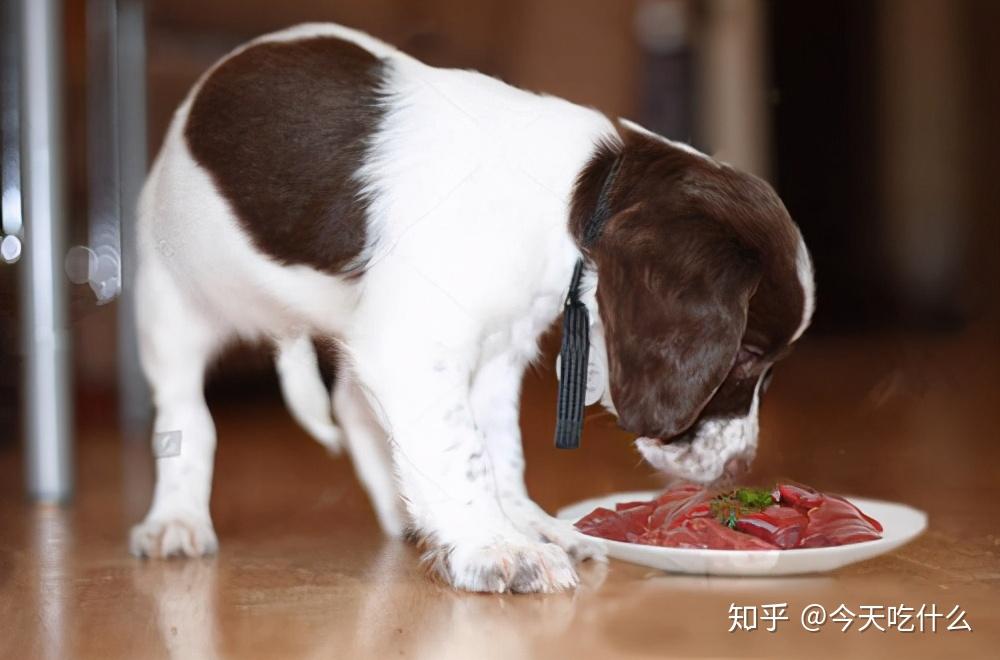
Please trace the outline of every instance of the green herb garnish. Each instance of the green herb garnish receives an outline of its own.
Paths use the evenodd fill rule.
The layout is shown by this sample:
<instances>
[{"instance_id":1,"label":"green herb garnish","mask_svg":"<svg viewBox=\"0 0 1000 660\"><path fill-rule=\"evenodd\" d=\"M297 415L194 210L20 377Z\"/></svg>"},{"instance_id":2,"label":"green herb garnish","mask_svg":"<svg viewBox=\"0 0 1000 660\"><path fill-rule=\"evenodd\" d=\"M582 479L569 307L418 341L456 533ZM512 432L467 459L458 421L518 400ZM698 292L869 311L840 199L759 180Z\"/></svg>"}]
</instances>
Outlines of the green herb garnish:
<instances>
[{"instance_id":1,"label":"green herb garnish","mask_svg":"<svg viewBox=\"0 0 1000 660\"><path fill-rule=\"evenodd\" d=\"M710 509L714 517L721 523L735 530L737 519L746 514L759 512L775 503L770 490L755 488L741 488L717 495L710 503Z\"/></svg>"},{"instance_id":2,"label":"green herb garnish","mask_svg":"<svg viewBox=\"0 0 1000 660\"><path fill-rule=\"evenodd\" d=\"M735 491L736 496L740 503L746 507L761 510L774 504L775 503L770 490L754 488L741 488Z\"/></svg>"}]
</instances>

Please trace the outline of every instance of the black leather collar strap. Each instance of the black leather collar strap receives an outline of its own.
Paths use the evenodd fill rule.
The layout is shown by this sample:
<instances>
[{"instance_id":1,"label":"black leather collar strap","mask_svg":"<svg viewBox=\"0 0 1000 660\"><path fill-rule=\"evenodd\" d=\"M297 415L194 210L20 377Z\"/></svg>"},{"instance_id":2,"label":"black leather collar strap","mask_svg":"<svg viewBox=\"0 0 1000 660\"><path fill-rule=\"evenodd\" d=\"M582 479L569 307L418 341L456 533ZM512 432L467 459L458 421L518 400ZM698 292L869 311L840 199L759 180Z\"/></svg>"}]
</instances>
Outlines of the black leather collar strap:
<instances>
[{"instance_id":1,"label":"black leather collar strap","mask_svg":"<svg viewBox=\"0 0 1000 660\"><path fill-rule=\"evenodd\" d=\"M582 431L587 381L589 350L589 315L586 305L580 300L580 287L584 266L584 258L580 257L575 265L564 309L563 335L560 353L560 366L555 437L555 447L562 449L573 449L579 447ZM584 228L581 243L584 248L590 247L599 237L610 215L608 193L619 171L621 160L620 155L612 165L601 188L593 214Z\"/></svg>"}]
</instances>

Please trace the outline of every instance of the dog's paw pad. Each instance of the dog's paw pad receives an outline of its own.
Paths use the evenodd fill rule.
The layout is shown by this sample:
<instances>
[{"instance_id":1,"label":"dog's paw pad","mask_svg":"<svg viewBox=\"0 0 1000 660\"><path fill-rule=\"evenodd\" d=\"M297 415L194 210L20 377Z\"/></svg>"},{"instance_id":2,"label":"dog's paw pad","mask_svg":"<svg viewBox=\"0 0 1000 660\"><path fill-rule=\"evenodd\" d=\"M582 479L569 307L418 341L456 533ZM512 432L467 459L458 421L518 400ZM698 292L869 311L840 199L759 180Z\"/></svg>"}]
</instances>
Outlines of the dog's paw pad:
<instances>
[{"instance_id":1,"label":"dog's paw pad","mask_svg":"<svg viewBox=\"0 0 1000 660\"><path fill-rule=\"evenodd\" d=\"M130 551L134 556L154 558L183 557L195 557L214 554L218 548L218 542L210 520L183 516L151 518L132 528L130 536Z\"/></svg>"}]
</instances>

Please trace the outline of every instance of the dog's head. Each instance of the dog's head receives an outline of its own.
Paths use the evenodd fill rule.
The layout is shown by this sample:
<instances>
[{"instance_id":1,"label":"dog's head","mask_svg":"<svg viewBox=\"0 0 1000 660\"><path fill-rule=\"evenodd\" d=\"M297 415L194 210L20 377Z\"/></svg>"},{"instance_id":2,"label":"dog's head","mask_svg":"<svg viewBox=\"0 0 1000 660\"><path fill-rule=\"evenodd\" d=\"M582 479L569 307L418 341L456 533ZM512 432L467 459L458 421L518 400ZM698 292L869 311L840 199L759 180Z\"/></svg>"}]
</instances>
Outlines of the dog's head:
<instances>
[{"instance_id":1,"label":"dog's head","mask_svg":"<svg viewBox=\"0 0 1000 660\"><path fill-rule=\"evenodd\" d=\"M598 239L586 249L597 275L596 299L608 358L608 381L603 402L617 415L622 428L641 437L636 445L649 464L674 475L708 483L749 463L756 451L758 406L773 364L785 355L811 319L813 304L812 267L800 234L774 190L764 181L623 121L622 143L602 145L577 182L571 222L576 236L581 236L597 204L605 202L610 213Z\"/></svg>"}]
</instances>

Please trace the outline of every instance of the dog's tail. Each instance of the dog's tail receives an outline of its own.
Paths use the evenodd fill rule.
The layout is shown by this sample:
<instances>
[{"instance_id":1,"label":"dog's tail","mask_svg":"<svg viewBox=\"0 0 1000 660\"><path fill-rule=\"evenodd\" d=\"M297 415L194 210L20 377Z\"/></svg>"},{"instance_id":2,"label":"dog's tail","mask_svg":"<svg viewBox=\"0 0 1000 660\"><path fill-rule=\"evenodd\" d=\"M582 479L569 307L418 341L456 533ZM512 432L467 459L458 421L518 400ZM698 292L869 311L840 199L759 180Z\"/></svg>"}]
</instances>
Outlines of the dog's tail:
<instances>
[{"instance_id":1,"label":"dog's tail","mask_svg":"<svg viewBox=\"0 0 1000 660\"><path fill-rule=\"evenodd\" d=\"M333 422L331 411L331 397L321 377L317 355L310 337L302 335L280 340L277 345L276 367L284 400L294 419L315 439L332 453L337 454L342 450L342 436L340 428Z\"/></svg>"}]
</instances>

